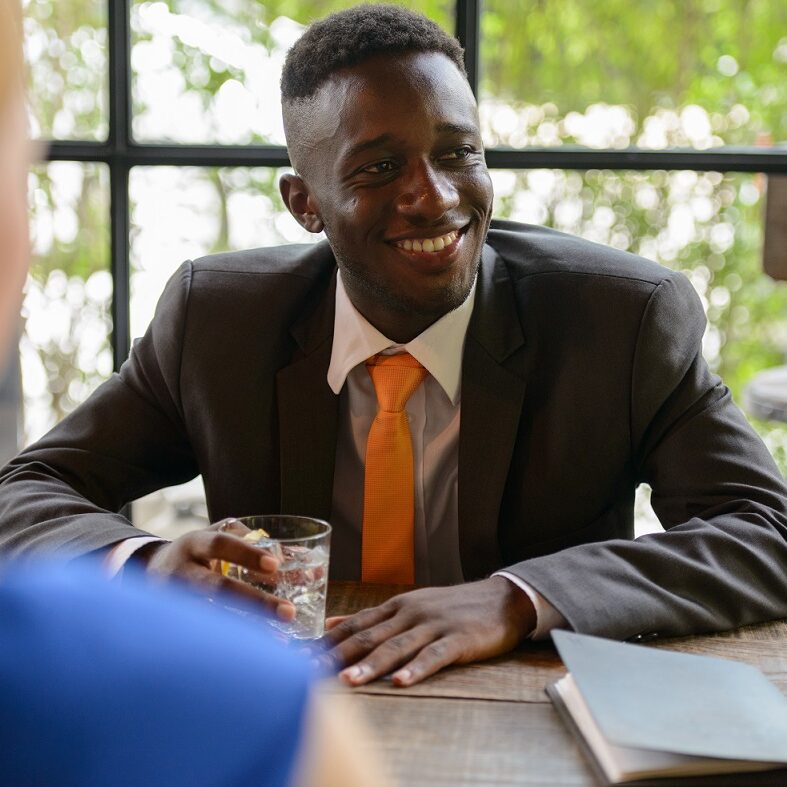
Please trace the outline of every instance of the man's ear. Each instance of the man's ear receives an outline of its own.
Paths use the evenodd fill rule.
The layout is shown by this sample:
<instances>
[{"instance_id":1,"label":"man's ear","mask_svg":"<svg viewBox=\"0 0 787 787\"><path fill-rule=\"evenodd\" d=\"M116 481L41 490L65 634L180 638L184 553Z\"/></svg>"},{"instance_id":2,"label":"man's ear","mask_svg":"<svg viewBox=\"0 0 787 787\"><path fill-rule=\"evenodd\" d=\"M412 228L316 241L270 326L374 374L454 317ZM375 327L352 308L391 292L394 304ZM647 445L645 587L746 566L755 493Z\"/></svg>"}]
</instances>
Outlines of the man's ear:
<instances>
[{"instance_id":1,"label":"man's ear","mask_svg":"<svg viewBox=\"0 0 787 787\"><path fill-rule=\"evenodd\" d=\"M306 184L300 176L293 174L285 174L280 177L279 186L281 195L284 202L290 212L299 224L311 233L320 233L324 228L324 224L317 211L317 207Z\"/></svg>"}]
</instances>

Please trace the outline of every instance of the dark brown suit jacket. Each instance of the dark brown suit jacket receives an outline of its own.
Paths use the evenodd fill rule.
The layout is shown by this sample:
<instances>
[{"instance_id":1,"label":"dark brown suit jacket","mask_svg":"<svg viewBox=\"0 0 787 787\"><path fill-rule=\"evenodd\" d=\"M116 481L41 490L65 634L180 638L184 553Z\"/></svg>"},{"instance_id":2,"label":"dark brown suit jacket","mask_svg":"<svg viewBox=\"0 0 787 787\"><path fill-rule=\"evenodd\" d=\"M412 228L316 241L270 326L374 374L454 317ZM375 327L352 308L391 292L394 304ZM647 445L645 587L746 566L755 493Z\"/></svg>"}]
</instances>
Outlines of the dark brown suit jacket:
<instances>
[{"instance_id":1,"label":"dark brown suit jacket","mask_svg":"<svg viewBox=\"0 0 787 787\"><path fill-rule=\"evenodd\" d=\"M686 279L644 259L542 228L495 221L485 248L463 362L459 464L459 538L464 577L470 581L505 566L531 583L580 631L624 638L645 634L677 634L734 627L748 622L787 616L787 489L769 454L699 354L705 320L699 300ZM83 555L141 533L115 512L132 499L203 473L210 518L279 511L330 517L338 400L327 385L334 316L335 261L327 243L217 255L184 264L168 283L151 326L120 371L50 433L11 462L0 476L0 547L13 554L57 550ZM641 481L653 486L653 505L668 533L632 540L634 490ZM332 547L335 576L353 576L359 562L358 543L337 531Z\"/></svg>"}]
</instances>

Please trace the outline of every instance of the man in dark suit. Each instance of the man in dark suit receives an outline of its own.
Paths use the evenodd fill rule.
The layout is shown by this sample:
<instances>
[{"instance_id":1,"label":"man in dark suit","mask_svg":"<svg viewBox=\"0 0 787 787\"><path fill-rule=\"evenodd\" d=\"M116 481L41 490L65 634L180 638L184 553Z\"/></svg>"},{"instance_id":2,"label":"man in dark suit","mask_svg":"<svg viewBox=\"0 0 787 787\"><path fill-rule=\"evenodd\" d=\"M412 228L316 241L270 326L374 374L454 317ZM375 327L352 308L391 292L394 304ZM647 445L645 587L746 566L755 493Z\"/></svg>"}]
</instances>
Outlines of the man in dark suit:
<instances>
[{"instance_id":1,"label":"man in dark suit","mask_svg":"<svg viewBox=\"0 0 787 787\"><path fill-rule=\"evenodd\" d=\"M685 278L640 258L544 229L491 221L492 189L484 159L476 109L456 42L423 18L397 8L372 6L352 9L314 24L289 54L282 81L285 127L295 173L281 178L281 195L295 219L310 232L325 231L329 242L219 255L184 264L167 285L148 333L136 343L127 364L80 408L3 470L0 496L3 547L14 553L54 549L78 554L105 550L114 566L128 558L145 563L148 573L239 589L210 568L216 558L257 561L253 548L213 528L165 544L138 531L117 512L127 501L202 472L211 518L280 511L327 517L333 522L332 575L337 578L394 577L369 556L370 500L379 494L365 465L378 419L397 408L384 404L374 375L389 355L404 352L426 371L398 417L409 434L407 483L389 499L409 501L408 525L383 560L409 570L416 584L430 585L334 624L327 637L345 680L354 686L394 670L393 683L408 686L448 664L487 658L558 625L622 639L705 631L787 616L787 503L784 482L768 453L699 354L705 319L699 301ZM633 496L640 481L653 486L653 505L668 532L633 540ZM260 592L259 602L292 611Z\"/></svg>"}]
</instances>

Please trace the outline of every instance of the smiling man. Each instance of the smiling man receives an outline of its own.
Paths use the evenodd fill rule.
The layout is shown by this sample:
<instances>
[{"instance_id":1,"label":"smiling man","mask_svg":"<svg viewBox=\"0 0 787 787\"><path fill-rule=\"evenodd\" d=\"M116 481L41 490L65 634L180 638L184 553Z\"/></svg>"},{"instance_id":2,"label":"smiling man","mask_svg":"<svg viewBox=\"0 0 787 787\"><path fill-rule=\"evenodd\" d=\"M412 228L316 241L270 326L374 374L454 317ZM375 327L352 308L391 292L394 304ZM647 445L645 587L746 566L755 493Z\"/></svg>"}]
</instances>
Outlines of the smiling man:
<instances>
[{"instance_id":1,"label":"smiling man","mask_svg":"<svg viewBox=\"0 0 787 787\"><path fill-rule=\"evenodd\" d=\"M787 615L787 507L785 484L770 456L701 357L703 310L687 279L646 260L541 228L491 220L493 192L484 159L476 108L457 43L424 17L391 6L361 6L314 23L288 55L282 80L285 126L294 172L281 178L281 196L295 219L310 232L326 232L327 242L219 255L185 263L168 284L151 325L120 372L40 442L26 450L3 471L0 498L3 546L13 554L52 549L74 554L104 551L113 570L129 559L145 563L148 573L243 592L287 617L293 609L211 570L217 557L260 569L255 549L215 526L166 544L137 530L117 512L129 500L202 473L212 519L275 511L322 516L333 523L332 577L425 586L332 625L326 639L347 683L360 684L392 671L394 684L411 685L449 664L488 658L561 624L588 633L631 639L723 629ZM633 540L633 493L641 481L653 486L653 505L667 532Z\"/></svg>"}]
</instances>

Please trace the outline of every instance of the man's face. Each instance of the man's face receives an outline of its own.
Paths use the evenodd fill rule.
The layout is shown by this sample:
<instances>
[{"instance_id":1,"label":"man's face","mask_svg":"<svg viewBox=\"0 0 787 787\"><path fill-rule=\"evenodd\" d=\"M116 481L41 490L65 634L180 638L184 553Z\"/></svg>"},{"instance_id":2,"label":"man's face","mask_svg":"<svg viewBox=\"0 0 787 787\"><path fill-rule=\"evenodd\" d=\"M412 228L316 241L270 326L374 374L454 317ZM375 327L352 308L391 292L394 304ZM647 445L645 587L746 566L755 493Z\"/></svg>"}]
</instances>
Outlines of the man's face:
<instances>
[{"instance_id":1,"label":"man's face","mask_svg":"<svg viewBox=\"0 0 787 787\"><path fill-rule=\"evenodd\" d=\"M463 302L472 286L491 215L492 187L484 159L475 101L466 81L448 57L434 53L413 53L402 56L379 56L334 75L319 91L312 116L303 130L304 145L294 157L309 196L310 224L294 210L295 217L311 229L325 228L352 302L366 318L391 339L405 341Z\"/></svg>"}]
</instances>

